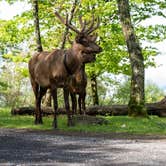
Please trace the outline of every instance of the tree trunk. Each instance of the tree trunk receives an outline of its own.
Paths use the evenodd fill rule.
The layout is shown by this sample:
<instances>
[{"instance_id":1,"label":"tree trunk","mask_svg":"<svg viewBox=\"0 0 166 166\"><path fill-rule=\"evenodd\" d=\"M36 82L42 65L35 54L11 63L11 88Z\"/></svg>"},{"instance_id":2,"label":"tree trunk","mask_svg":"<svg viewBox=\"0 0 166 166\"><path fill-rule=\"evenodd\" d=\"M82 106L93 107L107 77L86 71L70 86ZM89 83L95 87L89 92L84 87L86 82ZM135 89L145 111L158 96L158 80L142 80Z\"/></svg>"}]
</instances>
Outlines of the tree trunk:
<instances>
[{"instance_id":1,"label":"tree trunk","mask_svg":"<svg viewBox=\"0 0 166 166\"><path fill-rule=\"evenodd\" d=\"M117 0L118 7L119 11L119 14L122 26L123 33L126 41L130 59L132 73L131 74L131 85L130 100L128 105L129 109L129 112L128 112L130 116L147 116L147 112L145 108L145 102L144 97L145 99L144 88L144 59L143 57L141 48L134 32L134 29L131 22L130 13L129 1L127 0Z\"/></svg>"},{"instance_id":2,"label":"tree trunk","mask_svg":"<svg viewBox=\"0 0 166 166\"><path fill-rule=\"evenodd\" d=\"M32 1L33 9L34 20L35 32L36 42L37 46L37 50L38 52L42 52L43 50L41 42L40 29L39 23L38 8L38 0L34 0Z\"/></svg>"},{"instance_id":3,"label":"tree trunk","mask_svg":"<svg viewBox=\"0 0 166 166\"><path fill-rule=\"evenodd\" d=\"M99 101L97 87L97 79L95 74L94 73L91 77L91 83L92 95L93 101L93 105L99 105Z\"/></svg>"}]
</instances>

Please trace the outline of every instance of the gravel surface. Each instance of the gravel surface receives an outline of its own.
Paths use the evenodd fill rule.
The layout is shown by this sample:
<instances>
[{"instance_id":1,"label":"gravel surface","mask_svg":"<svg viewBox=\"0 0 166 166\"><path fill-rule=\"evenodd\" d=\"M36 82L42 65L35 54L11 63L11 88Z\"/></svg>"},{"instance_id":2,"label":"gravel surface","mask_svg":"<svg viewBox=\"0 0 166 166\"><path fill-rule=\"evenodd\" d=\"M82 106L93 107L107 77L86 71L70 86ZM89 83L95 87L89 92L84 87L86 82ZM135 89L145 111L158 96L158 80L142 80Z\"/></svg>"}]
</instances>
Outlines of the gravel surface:
<instances>
[{"instance_id":1,"label":"gravel surface","mask_svg":"<svg viewBox=\"0 0 166 166\"><path fill-rule=\"evenodd\" d=\"M39 165L42 166L80 166L128 166L166 166L166 138L154 139L152 138L142 139L134 137L133 138L121 139L120 136L111 138L98 136L97 135L92 137L87 136L69 135L60 134L55 132L40 132L23 130L9 129L0 129L0 165L5 166Z\"/></svg>"}]
</instances>

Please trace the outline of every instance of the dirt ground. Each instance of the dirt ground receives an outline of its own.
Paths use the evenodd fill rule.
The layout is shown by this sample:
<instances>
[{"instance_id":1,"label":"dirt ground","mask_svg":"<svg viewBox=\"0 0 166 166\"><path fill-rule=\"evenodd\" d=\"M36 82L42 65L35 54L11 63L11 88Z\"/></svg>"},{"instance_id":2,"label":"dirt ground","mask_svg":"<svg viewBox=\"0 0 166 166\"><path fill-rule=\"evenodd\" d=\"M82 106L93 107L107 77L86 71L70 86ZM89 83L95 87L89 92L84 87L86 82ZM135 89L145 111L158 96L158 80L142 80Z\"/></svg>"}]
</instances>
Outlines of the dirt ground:
<instances>
[{"instance_id":1,"label":"dirt ground","mask_svg":"<svg viewBox=\"0 0 166 166\"><path fill-rule=\"evenodd\" d=\"M16 165L40 165L47 166L45 165L54 166L69 166L124 166L166 166L166 136L146 136L122 134L105 134L79 133L72 132L68 133L59 131L36 131L12 129L0 129L0 165L4 166L9 165L13 166Z\"/></svg>"}]
</instances>

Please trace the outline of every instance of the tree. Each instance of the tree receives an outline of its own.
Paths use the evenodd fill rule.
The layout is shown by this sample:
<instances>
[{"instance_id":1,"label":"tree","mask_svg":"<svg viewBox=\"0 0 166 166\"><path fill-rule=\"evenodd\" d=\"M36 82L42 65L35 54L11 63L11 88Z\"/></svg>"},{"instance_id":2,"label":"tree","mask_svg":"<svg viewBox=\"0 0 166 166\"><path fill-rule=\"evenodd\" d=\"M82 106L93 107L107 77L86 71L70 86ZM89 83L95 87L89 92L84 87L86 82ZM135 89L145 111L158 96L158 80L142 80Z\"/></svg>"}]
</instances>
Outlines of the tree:
<instances>
[{"instance_id":1,"label":"tree","mask_svg":"<svg viewBox=\"0 0 166 166\"><path fill-rule=\"evenodd\" d=\"M99 105L99 99L98 94L97 81L97 76L94 74L90 76L91 84L92 95L93 101L93 105Z\"/></svg>"},{"instance_id":2,"label":"tree","mask_svg":"<svg viewBox=\"0 0 166 166\"><path fill-rule=\"evenodd\" d=\"M37 46L37 50L38 52L42 52L43 50L41 41L40 32L39 20L38 13L38 0L33 0L32 2L33 10L34 22L35 30L36 42Z\"/></svg>"},{"instance_id":3,"label":"tree","mask_svg":"<svg viewBox=\"0 0 166 166\"><path fill-rule=\"evenodd\" d=\"M145 103L144 84L144 59L143 57L141 48L137 38L136 37L134 30L134 27L132 26L130 14L130 10L129 1L127 0L117 0L118 7L120 19L121 21L123 33L126 41L130 59L132 73L131 74L131 81L130 100L128 105L129 107L129 115L132 116L147 116L147 113L145 107Z\"/></svg>"}]
</instances>

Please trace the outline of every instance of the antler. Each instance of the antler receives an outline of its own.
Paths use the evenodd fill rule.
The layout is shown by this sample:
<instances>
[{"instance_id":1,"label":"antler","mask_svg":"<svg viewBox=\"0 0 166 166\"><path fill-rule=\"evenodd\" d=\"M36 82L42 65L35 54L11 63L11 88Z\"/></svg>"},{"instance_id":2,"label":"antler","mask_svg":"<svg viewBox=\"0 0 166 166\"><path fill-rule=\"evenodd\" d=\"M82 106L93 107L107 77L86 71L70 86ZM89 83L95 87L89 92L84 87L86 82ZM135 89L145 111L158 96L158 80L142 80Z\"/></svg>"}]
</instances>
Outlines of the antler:
<instances>
[{"instance_id":1,"label":"antler","mask_svg":"<svg viewBox=\"0 0 166 166\"><path fill-rule=\"evenodd\" d=\"M83 32L85 30L86 26L87 22L86 24L86 20L85 19L83 23L82 16L79 16L79 22L81 26L81 32Z\"/></svg>"},{"instance_id":2,"label":"antler","mask_svg":"<svg viewBox=\"0 0 166 166\"><path fill-rule=\"evenodd\" d=\"M87 29L86 33L89 34L96 30L99 26L100 22L100 20L98 16L97 18L97 22L95 26L94 24L94 20L95 22L94 16L93 14L92 22L89 28Z\"/></svg>"},{"instance_id":3,"label":"antler","mask_svg":"<svg viewBox=\"0 0 166 166\"><path fill-rule=\"evenodd\" d=\"M71 34L69 34L65 37L67 37L67 39L71 45L72 43L74 42L70 40L70 36L69 35Z\"/></svg>"},{"instance_id":4,"label":"antler","mask_svg":"<svg viewBox=\"0 0 166 166\"><path fill-rule=\"evenodd\" d=\"M60 15L57 11L55 11L55 15L61 22L61 23L65 25L72 30L77 33L80 34L80 33L89 35L91 33L96 30L99 26L100 22L99 17L97 17L97 23L95 26L95 19L93 14L92 19L92 21L88 21L88 23L85 19L83 22L82 17L81 15L79 18L79 22L81 26L81 30L80 31L74 26L69 23L68 18L68 14L66 17L66 19L65 19L61 16ZM88 28L87 26L90 24L90 25Z\"/></svg>"},{"instance_id":5,"label":"antler","mask_svg":"<svg viewBox=\"0 0 166 166\"><path fill-rule=\"evenodd\" d=\"M76 27L70 24L69 25L68 16L67 14L66 19L65 19L61 16L60 15L57 11L56 11L55 10L55 15L61 22L61 23L65 25L72 30L79 34L80 32Z\"/></svg>"},{"instance_id":6,"label":"antler","mask_svg":"<svg viewBox=\"0 0 166 166\"><path fill-rule=\"evenodd\" d=\"M99 26L100 22L99 17L97 17L97 23L95 27L94 23L95 25L95 18L93 14L92 16L92 20L87 22L86 23L86 19L83 24L82 18L80 15L79 19L81 27L81 32L87 34L89 34L96 30Z\"/></svg>"}]
</instances>

